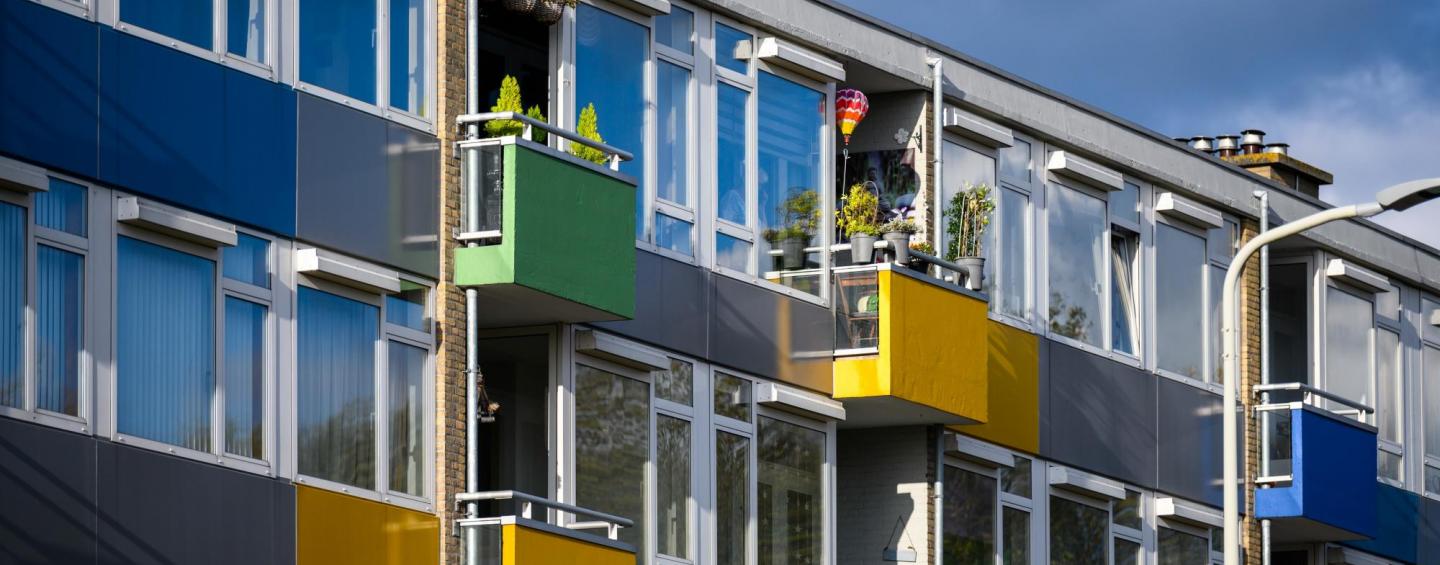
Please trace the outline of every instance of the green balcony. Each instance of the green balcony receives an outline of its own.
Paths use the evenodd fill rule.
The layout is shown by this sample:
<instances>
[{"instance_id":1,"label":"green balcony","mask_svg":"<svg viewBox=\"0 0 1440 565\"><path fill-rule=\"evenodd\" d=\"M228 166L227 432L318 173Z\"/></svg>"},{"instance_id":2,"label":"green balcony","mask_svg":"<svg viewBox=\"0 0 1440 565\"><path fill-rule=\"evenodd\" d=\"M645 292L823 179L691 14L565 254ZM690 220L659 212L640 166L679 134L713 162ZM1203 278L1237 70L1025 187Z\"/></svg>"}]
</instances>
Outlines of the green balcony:
<instances>
[{"instance_id":1,"label":"green balcony","mask_svg":"<svg viewBox=\"0 0 1440 565\"><path fill-rule=\"evenodd\" d=\"M561 322L609 321L633 318L635 303L635 181L632 177L529 140L528 135L470 140L459 143L466 183L459 248L454 252L454 284L477 291L480 327L499 327ZM612 163L627 154L615 152Z\"/></svg>"}]
</instances>

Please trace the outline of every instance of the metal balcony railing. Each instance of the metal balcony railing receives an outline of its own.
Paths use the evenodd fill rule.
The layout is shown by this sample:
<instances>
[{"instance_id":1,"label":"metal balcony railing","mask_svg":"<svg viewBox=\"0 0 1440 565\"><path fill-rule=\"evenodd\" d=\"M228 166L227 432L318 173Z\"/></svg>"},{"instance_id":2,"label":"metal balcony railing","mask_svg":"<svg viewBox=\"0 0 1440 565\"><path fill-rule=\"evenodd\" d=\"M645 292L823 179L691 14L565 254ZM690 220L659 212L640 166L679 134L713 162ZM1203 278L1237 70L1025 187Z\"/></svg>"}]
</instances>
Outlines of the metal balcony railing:
<instances>
[{"instance_id":1,"label":"metal balcony railing","mask_svg":"<svg viewBox=\"0 0 1440 565\"><path fill-rule=\"evenodd\" d=\"M1293 448L1291 424L1291 411L1304 409L1317 410L1337 418L1351 419L1360 424L1369 424L1375 411L1373 407L1303 383L1292 382L1257 385L1251 389L1260 402L1254 408L1261 421L1261 463L1260 475L1255 481L1257 485L1272 486L1288 484L1293 481Z\"/></svg>"},{"instance_id":2,"label":"metal balcony railing","mask_svg":"<svg viewBox=\"0 0 1440 565\"><path fill-rule=\"evenodd\" d=\"M459 537L470 535L477 536L477 553L465 559L465 565L503 565L504 537L501 529L508 525L527 527L562 534L582 542L616 543L621 527L633 527L633 522L626 518L555 501L513 490L460 493L455 498L457 510L462 510L466 505L474 503L497 503L512 502L519 508L511 513L499 513L500 515L456 519L455 535ZM537 518L537 509L543 509L545 516ZM603 535L594 533L593 530L604 530ZM572 521L566 517L579 518Z\"/></svg>"},{"instance_id":3,"label":"metal balcony railing","mask_svg":"<svg viewBox=\"0 0 1440 565\"><path fill-rule=\"evenodd\" d=\"M948 261L912 249L908 251L910 258L921 260L926 266L922 268L914 267L915 263L904 264L893 261L893 251L889 256L892 262L857 265L842 265L833 268L833 310L835 322L835 354L839 356L872 354L879 351L879 323L882 316L878 273L883 264L893 269L905 269L910 273L918 274L939 285L949 287L961 292L971 292L960 288L956 282L965 268ZM840 258L852 248L850 243L831 245L831 253ZM891 250L891 243L878 240L875 244L877 252Z\"/></svg>"}]
</instances>

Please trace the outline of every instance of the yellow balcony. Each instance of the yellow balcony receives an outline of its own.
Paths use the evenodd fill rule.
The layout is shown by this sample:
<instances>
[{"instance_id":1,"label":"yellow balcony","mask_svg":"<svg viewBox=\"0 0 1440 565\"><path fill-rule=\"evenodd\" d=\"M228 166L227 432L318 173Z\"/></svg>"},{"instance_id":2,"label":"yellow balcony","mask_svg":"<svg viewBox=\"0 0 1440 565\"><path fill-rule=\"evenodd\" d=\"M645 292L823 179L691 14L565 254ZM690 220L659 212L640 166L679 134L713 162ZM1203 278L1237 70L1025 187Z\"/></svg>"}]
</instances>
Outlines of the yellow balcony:
<instances>
[{"instance_id":1,"label":"yellow balcony","mask_svg":"<svg viewBox=\"0 0 1440 565\"><path fill-rule=\"evenodd\" d=\"M514 511L490 517L466 518L455 521L462 540L462 556L465 552L466 536L474 536L477 549L474 563L467 557L464 565L635 565L636 553L633 546L618 539L620 528L632 526L629 520L513 491L460 494L457 498L462 504L474 501L483 506L504 506ZM544 509L545 519L534 519L535 511Z\"/></svg>"},{"instance_id":2,"label":"yellow balcony","mask_svg":"<svg viewBox=\"0 0 1440 565\"><path fill-rule=\"evenodd\" d=\"M918 424L979 424L989 420L987 300L983 295L894 264L837 269L835 275L836 355L834 366L834 398L845 401L848 425L864 427Z\"/></svg>"}]
</instances>

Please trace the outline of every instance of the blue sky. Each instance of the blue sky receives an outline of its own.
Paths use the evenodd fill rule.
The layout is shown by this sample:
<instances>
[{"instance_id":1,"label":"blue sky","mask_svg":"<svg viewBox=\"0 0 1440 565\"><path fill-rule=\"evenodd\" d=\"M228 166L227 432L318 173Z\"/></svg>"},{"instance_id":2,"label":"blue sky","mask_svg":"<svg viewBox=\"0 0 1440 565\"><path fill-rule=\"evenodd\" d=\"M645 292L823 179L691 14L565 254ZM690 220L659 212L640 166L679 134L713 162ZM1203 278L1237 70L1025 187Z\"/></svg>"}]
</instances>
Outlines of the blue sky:
<instances>
[{"instance_id":1,"label":"blue sky","mask_svg":"<svg viewBox=\"0 0 1440 565\"><path fill-rule=\"evenodd\" d=\"M858 9L951 46L974 57L1172 137L1234 133L1251 127L1267 131L1267 141L1291 143L1292 155L1335 173L1336 183L1321 190L1324 200L1344 204L1369 199L1376 190L1403 180L1440 176L1440 2L1423 0L1219 0L1199 1L1149 0L839 0ZM1388 212L1376 220L1440 248L1440 201L1399 214Z\"/></svg>"}]
</instances>

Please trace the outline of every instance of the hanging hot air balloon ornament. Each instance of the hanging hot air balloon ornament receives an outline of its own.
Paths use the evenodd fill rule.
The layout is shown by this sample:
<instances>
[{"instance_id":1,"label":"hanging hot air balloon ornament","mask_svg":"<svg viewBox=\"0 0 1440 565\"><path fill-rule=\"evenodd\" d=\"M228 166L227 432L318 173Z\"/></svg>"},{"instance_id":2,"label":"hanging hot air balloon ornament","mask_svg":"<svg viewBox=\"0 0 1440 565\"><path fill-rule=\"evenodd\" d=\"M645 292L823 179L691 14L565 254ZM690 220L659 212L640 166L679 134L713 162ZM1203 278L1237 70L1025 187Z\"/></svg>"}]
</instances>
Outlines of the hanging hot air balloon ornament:
<instances>
[{"instance_id":1,"label":"hanging hot air balloon ornament","mask_svg":"<svg viewBox=\"0 0 1440 565\"><path fill-rule=\"evenodd\" d=\"M837 90L835 106L837 126L844 139L844 146L842 150L843 161L841 190L844 190L848 168L848 143L857 125L864 119L869 109L868 99L861 91L854 89Z\"/></svg>"}]
</instances>

